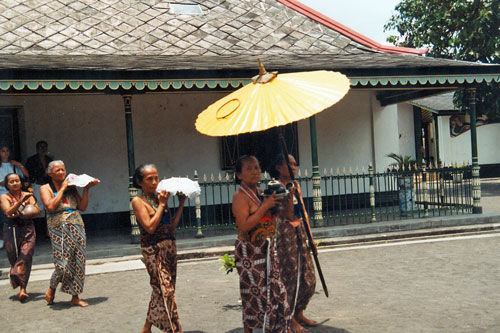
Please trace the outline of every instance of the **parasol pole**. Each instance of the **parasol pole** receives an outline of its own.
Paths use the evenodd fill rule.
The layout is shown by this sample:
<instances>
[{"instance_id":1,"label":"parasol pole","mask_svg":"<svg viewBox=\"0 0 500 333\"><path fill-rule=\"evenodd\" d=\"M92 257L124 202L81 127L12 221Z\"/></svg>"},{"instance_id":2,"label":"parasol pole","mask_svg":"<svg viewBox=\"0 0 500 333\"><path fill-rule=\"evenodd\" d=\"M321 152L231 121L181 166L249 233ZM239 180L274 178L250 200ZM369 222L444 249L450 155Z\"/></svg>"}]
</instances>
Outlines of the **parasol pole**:
<instances>
[{"instance_id":1,"label":"parasol pole","mask_svg":"<svg viewBox=\"0 0 500 333\"><path fill-rule=\"evenodd\" d=\"M313 238L308 215L306 211L301 197L297 191L295 191L295 195L305 223L305 229L306 233L312 252L315 263L325 295L329 297L328 289L323 275L318 256L317 248ZM291 180L295 182L295 177L291 168L287 149L283 134L281 130L279 130L279 137L281 142L282 150L287 166Z\"/></svg>"}]
</instances>

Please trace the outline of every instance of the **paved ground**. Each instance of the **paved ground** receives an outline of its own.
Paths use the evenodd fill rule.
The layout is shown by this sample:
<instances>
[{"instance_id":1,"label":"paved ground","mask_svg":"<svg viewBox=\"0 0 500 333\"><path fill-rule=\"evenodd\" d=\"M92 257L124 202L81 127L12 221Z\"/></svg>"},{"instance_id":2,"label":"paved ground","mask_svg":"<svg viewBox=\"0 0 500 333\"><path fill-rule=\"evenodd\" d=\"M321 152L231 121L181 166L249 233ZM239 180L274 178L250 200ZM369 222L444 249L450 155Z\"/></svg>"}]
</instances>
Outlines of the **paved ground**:
<instances>
[{"instance_id":1,"label":"paved ground","mask_svg":"<svg viewBox=\"0 0 500 333\"><path fill-rule=\"evenodd\" d=\"M500 325L500 299L497 294L500 289L500 232L469 236L450 237L443 240L431 239L413 240L408 242L368 244L322 250L320 256L331 297L327 298L323 295L320 285L306 313L323 324L309 331L313 332L497 332ZM32 281L28 287L33 299L23 305L14 299L14 292L7 283L0 283L0 332L139 332L144 320L150 293L146 270L137 270L87 276L83 298L91 304L86 309L69 307L69 296L58 292L55 305L46 306L43 296L49 281ZM217 260L191 261L179 263L177 294L180 316L185 332L232 332L241 332L241 309L238 299L238 278L236 273L226 274L218 270L220 264ZM137 261L129 260L131 267Z\"/></svg>"}]
</instances>

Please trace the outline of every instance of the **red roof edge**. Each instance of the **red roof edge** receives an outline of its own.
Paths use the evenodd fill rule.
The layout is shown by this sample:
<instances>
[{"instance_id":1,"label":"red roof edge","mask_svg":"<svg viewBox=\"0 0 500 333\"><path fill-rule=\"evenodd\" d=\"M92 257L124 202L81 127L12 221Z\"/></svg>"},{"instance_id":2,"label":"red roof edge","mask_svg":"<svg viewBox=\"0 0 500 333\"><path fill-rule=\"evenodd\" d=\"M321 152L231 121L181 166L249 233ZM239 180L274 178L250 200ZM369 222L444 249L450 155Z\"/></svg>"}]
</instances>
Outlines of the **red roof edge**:
<instances>
[{"instance_id":1,"label":"red roof edge","mask_svg":"<svg viewBox=\"0 0 500 333\"><path fill-rule=\"evenodd\" d=\"M306 16L317 22L342 34L354 41L378 51L397 54L403 54L422 55L428 52L430 49L418 49L412 48L383 45L353 30L330 18L322 14L295 0L277 0L278 2Z\"/></svg>"}]
</instances>

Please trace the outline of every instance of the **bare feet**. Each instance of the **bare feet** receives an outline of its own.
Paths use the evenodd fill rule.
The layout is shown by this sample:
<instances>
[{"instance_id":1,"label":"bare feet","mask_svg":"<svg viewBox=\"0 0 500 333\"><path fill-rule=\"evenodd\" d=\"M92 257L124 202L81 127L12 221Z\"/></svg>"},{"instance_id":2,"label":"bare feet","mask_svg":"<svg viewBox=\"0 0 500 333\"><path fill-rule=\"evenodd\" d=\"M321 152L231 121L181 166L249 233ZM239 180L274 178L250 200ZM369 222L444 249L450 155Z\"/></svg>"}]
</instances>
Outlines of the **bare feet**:
<instances>
[{"instance_id":1,"label":"bare feet","mask_svg":"<svg viewBox=\"0 0 500 333\"><path fill-rule=\"evenodd\" d=\"M53 289L49 287L45 295L45 299L48 305L54 304L53 303L55 296L55 289Z\"/></svg>"},{"instance_id":2,"label":"bare feet","mask_svg":"<svg viewBox=\"0 0 500 333\"><path fill-rule=\"evenodd\" d=\"M291 324L291 329L293 333L304 333L308 331L303 327L300 324L294 317L292 317Z\"/></svg>"},{"instance_id":3,"label":"bare feet","mask_svg":"<svg viewBox=\"0 0 500 333\"><path fill-rule=\"evenodd\" d=\"M146 318L146 321L145 322L142 330L141 333L151 333L151 331L152 323L150 323Z\"/></svg>"},{"instance_id":4,"label":"bare feet","mask_svg":"<svg viewBox=\"0 0 500 333\"><path fill-rule=\"evenodd\" d=\"M318 322L315 321L307 318L304 316L303 311L299 311L301 312L296 313L294 317L297 321L307 326L311 326L313 327L318 325Z\"/></svg>"},{"instance_id":5,"label":"bare feet","mask_svg":"<svg viewBox=\"0 0 500 333\"><path fill-rule=\"evenodd\" d=\"M20 291L17 296L20 302L22 302L26 301L29 297L29 295L27 294L25 289L21 288Z\"/></svg>"},{"instance_id":6,"label":"bare feet","mask_svg":"<svg viewBox=\"0 0 500 333\"><path fill-rule=\"evenodd\" d=\"M73 296L71 301L71 305L83 307L87 307L88 305L88 303L78 298L80 297L76 296Z\"/></svg>"}]
</instances>

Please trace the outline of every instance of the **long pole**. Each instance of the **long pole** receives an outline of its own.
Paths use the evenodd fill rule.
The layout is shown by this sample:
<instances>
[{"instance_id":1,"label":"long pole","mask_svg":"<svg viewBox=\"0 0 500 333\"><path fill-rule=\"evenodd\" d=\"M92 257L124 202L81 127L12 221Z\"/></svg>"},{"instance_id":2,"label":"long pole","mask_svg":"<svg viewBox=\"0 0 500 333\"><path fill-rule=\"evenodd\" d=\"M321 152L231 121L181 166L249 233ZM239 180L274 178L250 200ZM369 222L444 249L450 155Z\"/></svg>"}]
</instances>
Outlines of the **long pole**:
<instances>
[{"instance_id":1,"label":"long pole","mask_svg":"<svg viewBox=\"0 0 500 333\"><path fill-rule=\"evenodd\" d=\"M317 248L315 243L313 239L312 233L310 227L310 222L301 197L297 191L295 191L295 196L297 200L300 209L302 213L304 224L305 222L305 230L312 252L315 263L325 295L329 297L328 289L323 275L318 256ZM280 139L282 146L282 150L287 166L291 180L295 182L295 177L291 168L288 153L285 142L284 137L281 131L279 133Z\"/></svg>"}]
</instances>

